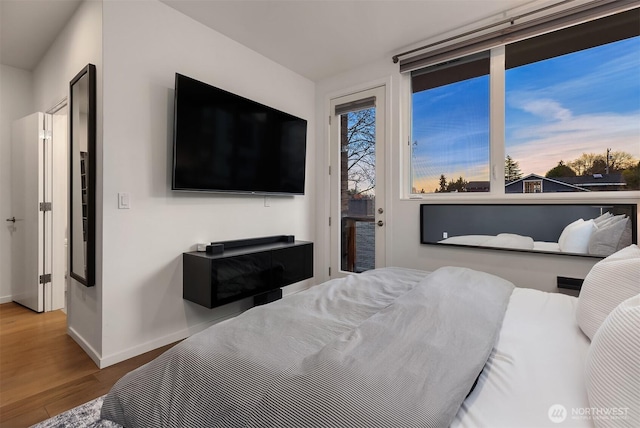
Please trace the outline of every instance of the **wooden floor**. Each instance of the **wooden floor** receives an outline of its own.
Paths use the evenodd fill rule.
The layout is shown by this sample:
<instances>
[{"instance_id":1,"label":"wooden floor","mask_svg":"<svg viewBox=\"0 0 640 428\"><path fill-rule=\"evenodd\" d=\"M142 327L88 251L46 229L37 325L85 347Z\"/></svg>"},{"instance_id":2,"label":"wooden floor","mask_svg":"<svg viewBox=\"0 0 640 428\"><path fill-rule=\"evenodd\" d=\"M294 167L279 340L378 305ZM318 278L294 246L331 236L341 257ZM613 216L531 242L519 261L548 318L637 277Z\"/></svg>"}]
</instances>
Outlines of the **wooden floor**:
<instances>
[{"instance_id":1,"label":"wooden floor","mask_svg":"<svg viewBox=\"0 0 640 428\"><path fill-rule=\"evenodd\" d=\"M105 394L118 379L128 372L151 360L173 345L169 345L101 370L94 363L84 352L75 341L66 334L66 315L61 311L48 312L39 314L14 303L0 304L0 428L27 427Z\"/></svg>"}]
</instances>

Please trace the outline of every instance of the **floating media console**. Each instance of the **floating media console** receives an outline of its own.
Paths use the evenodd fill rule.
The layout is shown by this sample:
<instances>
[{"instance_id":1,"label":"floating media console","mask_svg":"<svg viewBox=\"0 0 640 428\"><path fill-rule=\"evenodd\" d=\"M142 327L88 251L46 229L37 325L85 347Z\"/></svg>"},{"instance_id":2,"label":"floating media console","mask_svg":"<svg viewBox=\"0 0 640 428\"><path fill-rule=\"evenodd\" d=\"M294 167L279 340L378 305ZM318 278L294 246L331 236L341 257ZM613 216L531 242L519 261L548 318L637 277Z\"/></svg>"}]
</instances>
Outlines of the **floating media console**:
<instances>
[{"instance_id":1,"label":"floating media console","mask_svg":"<svg viewBox=\"0 0 640 428\"><path fill-rule=\"evenodd\" d=\"M218 242L208 244L206 252L191 252L183 253L183 298L209 308L219 306L254 295L254 304L261 304L281 297L281 287L313 277L313 242L297 241L290 235Z\"/></svg>"}]
</instances>

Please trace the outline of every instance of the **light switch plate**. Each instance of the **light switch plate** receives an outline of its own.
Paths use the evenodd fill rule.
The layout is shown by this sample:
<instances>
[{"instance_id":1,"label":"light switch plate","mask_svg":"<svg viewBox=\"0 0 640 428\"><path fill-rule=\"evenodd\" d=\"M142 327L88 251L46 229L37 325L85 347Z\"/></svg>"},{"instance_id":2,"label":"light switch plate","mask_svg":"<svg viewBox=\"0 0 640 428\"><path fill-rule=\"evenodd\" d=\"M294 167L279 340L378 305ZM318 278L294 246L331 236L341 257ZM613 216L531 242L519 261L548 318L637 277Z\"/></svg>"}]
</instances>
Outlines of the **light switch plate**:
<instances>
[{"instance_id":1,"label":"light switch plate","mask_svg":"<svg viewBox=\"0 0 640 428\"><path fill-rule=\"evenodd\" d=\"M125 192L119 192L118 195L118 209L130 209L130 197L129 193Z\"/></svg>"}]
</instances>

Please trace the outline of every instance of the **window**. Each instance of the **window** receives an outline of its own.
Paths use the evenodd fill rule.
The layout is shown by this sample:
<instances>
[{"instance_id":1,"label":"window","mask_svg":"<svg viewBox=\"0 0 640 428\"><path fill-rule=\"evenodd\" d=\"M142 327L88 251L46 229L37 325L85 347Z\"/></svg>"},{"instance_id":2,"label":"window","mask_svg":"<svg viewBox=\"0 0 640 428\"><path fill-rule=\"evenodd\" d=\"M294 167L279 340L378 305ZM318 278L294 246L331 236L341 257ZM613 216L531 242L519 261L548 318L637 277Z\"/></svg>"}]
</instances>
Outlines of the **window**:
<instances>
[{"instance_id":1,"label":"window","mask_svg":"<svg viewBox=\"0 0 640 428\"><path fill-rule=\"evenodd\" d=\"M638 10L633 10L506 46L505 96L506 100L505 123L505 152L519 165L522 175L535 174L553 179L572 186L556 187L544 191L561 191L638 190L638 163L640 159L640 37L638 35Z\"/></svg>"},{"instance_id":2,"label":"window","mask_svg":"<svg viewBox=\"0 0 640 428\"><path fill-rule=\"evenodd\" d=\"M488 52L435 66L412 73L412 193L484 191L489 191L489 56Z\"/></svg>"},{"instance_id":3,"label":"window","mask_svg":"<svg viewBox=\"0 0 640 428\"><path fill-rule=\"evenodd\" d=\"M505 45L504 63L491 69L503 75L504 91L492 92L504 98L505 116L489 118L488 73L468 78L462 73L454 73L455 62L433 66L412 72L412 193L489 191L490 185L489 150L505 151L505 193L512 193L519 187L523 193L640 190L640 12L635 9ZM504 126L504 142L496 138L489 142L489 121ZM463 64L474 62L472 56L456 60ZM439 79L436 73L448 73L450 81ZM550 186L542 187L542 178L549 179ZM433 82L429 87L423 81ZM533 175L535 180L527 181Z\"/></svg>"},{"instance_id":4,"label":"window","mask_svg":"<svg viewBox=\"0 0 640 428\"><path fill-rule=\"evenodd\" d=\"M542 193L542 180L529 180L524 182L524 193Z\"/></svg>"}]
</instances>

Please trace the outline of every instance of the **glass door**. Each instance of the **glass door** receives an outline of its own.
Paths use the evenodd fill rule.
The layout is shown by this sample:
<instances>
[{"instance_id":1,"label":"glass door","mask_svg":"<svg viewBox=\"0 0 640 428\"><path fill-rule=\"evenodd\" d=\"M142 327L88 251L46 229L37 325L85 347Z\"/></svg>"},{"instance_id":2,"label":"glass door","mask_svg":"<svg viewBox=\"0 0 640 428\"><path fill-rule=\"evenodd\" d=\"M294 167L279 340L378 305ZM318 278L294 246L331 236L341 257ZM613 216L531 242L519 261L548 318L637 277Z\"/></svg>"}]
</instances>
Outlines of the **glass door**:
<instances>
[{"instance_id":1,"label":"glass door","mask_svg":"<svg viewBox=\"0 0 640 428\"><path fill-rule=\"evenodd\" d=\"M384 195L384 127L385 87L378 87L373 89L331 100L331 119L330 123L331 141L331 217L330 221L331 239L331 276L335 277L350 273L358 273L384 266L384 228L385 218Z\"/></svg>"}]
</instances>

